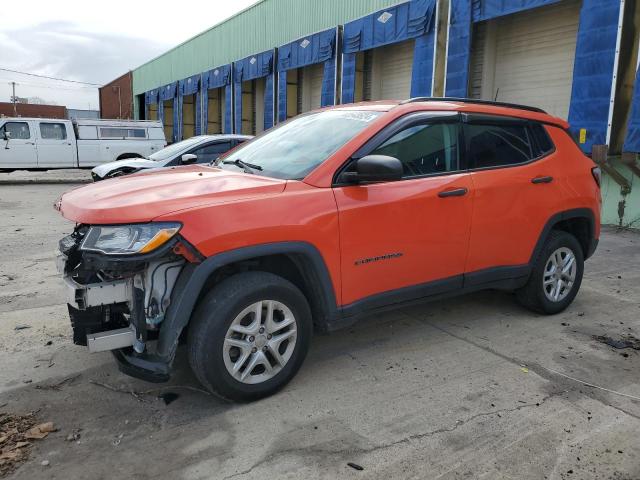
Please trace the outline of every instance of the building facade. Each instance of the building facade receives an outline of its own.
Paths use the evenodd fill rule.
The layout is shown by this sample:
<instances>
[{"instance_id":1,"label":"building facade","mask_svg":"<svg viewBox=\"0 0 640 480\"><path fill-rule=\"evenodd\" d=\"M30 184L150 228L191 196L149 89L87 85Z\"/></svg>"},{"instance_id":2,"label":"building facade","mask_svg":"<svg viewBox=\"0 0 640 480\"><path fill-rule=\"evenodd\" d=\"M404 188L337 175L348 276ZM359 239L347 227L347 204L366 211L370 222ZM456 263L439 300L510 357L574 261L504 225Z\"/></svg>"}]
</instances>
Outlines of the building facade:
<instances>
[{"instance_id":1,"label":"building facade","mask_svg":"<svg viewBox=\"0 0 640 480\"><path fill-rule=\"evenodd\" d=\"M128 72L112 81L99 89L99 95L100 117L106 119L130 119L134 118L132 73Z\"/></svg>"},{"instance_id":2,"label":"building facade","mask_svg":"<svg viewBox=\"0 0 640 480\"><path fill-rule=\"evenodd\" d=\"M467 97L535 105L569 121L579 146L596 160L606 173L603 187L605 223L628 225L640 224L640 188L636 155L640 150L640 75L637 68L640 21L640 6L629 0L349 0L263 0L131 72L132 104L136 118L162 119L169 140L177 141L195 134L231 132L255 134L293 116L323 106L357 101L422 96Z\"/></svg>"}]
</instances>

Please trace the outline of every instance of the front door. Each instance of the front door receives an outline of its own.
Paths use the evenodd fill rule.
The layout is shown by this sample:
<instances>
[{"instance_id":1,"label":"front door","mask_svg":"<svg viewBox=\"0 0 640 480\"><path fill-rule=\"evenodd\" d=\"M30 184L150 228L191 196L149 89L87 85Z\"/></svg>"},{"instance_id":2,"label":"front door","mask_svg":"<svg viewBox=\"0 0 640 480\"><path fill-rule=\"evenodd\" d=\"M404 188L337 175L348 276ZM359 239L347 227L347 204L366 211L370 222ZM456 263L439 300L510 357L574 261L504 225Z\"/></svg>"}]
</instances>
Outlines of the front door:
<instances>
[{"instance_id":1,"label":"front door","mask_svg":"<svg viewBox=\"0 0 640 480\"><path fill-rule=\"evenodd\" d=\"M0 168L34 168L38 166L37 152L35 142L35 134L30 127L29 123L25 121L8 121L0 125ZM5 133L8 134L8 140L5 140Z\"/></svg>"},{"instance_id":2,"label":"front door","mask_svg":"<svg viewBox=\"0 0 640 480\"><path fill-rule=\"evenodd\" d=\"M369 307L422 297L461 287L468 245L473 193L469 174L462 168L458 143L460 125L456 115L444 118L428 114L418 114L401 120L387 129L387 134L372 141L371 148L366 147L357 153L386 155L396 157L403 163L404 177L401 181L334 187L339 216L342 263L343 304L356 306L359 301L368 299L364 306Z\"/></svg>"},{"instance_id":3,"label":"front door","mask_svg":"<svg viewBox=\"0 0 640 480\"><path fill-rule=\"evenodd\" d=\"M71 168L77 166L76 157L76 149L72 132L67 131L68 124L64 122L38 122L39 133L38 146L38 166L42 168Z\"/></svg>"}]
</instances>

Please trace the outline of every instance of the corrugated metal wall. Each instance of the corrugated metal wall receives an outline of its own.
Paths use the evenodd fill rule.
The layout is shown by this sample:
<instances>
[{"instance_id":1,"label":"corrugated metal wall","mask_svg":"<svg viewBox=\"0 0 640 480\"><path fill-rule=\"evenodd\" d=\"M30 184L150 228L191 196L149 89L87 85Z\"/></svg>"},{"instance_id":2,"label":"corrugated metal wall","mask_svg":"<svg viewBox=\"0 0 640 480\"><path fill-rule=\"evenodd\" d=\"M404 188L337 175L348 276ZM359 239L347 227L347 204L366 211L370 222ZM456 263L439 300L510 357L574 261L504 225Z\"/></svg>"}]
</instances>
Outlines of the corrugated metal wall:
<instances>
[{"instance_id":1,"label":"corrugated metal wall","mask_svg":"<svg viewBox=\"0 0 640 480\"><path fill-rule=\"evenodd\" d=\"M308 34L336 26L383 8L400 3L407 0L264 0L178 46L157 58L133 70L133 85L134 95L141 94L154 88L207 70L286 43Z\"/></svg>"}]
</instances>

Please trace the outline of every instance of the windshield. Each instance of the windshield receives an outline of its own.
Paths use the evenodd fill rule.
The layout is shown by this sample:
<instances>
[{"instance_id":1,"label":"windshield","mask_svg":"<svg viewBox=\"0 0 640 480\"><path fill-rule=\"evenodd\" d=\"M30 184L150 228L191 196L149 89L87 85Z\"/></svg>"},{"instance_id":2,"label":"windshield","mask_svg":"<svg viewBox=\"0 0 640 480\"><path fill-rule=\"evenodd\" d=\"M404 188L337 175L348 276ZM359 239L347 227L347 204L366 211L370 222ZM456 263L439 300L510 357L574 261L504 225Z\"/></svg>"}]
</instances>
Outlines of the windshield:
<instances>
[{"instance_id":1,"label":"windshield","mask_svg":"<svg viewBox=\"0 0 640 480\"><path fill-rule=\"evenodd\" d=\"M173 158L185 150L201 142L203 138L197 137L194 137L187 139L171 145L147 157L151 160L156 161L160 161L167 160Z\"/></svg>"},{"instance_id":2,"label":"windshield","mask_svg":"<svg viewBox=\"0 0 640 480\"><path fill-rule=\"evenodd\" d=\"M239 169L243 170L242 163L258 170L260 175L284 179L302 179L317 166L323 162L379 116L380 112L364 111L346 111L331 110L298 117L274 129L217 161L215 165L220 168Z\"/></svg>"}]
</instances>

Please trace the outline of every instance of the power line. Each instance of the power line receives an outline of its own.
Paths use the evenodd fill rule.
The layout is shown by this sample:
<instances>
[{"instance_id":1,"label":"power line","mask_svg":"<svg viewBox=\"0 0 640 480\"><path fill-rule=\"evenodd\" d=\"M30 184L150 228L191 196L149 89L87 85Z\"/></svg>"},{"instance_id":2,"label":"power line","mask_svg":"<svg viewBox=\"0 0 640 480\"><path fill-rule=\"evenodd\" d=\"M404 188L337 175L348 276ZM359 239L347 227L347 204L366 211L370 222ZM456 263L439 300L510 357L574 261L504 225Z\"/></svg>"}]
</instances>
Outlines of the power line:
<instances>
[{"instance_id":1,"label":"power line","mask_svg":"<svg viewBox=\"0 0 640 480\"><path fill-rule=\"evenodd\" d=\"M89 85L97 87L101 87L103 85L94 83L78 81L66 79L54 77L29 73L15 70L4 68L0 68L0 71L4 71L19 74L48 79L52 80L61 81L80 84Z\"/></svg>"},{"instance_id":2,"label":"power line","mask_svg":"<svg viewBox=\"0 0 640 480\"><path fill-rule=\"evenodd\" d=\"M54 90L76 91L85 90L94 90L98 87L90 86L85 86L81 85L75 86L65 86L67 87L52 85L48 85L36 83L24 82L18 81L14 83L17 85L38 88L42 88ZM0 80L7 81L10 83L13 83L11 79L0 77Z\"/></svg>"}]
</instances>

